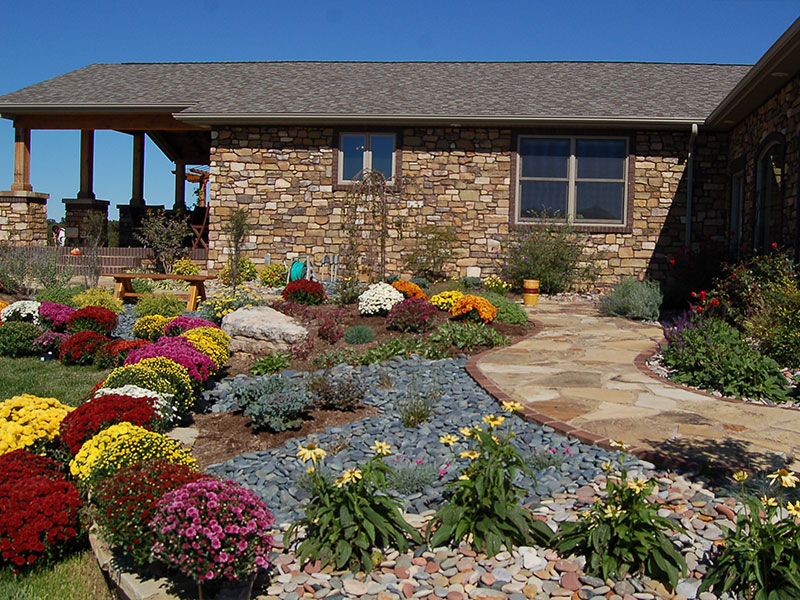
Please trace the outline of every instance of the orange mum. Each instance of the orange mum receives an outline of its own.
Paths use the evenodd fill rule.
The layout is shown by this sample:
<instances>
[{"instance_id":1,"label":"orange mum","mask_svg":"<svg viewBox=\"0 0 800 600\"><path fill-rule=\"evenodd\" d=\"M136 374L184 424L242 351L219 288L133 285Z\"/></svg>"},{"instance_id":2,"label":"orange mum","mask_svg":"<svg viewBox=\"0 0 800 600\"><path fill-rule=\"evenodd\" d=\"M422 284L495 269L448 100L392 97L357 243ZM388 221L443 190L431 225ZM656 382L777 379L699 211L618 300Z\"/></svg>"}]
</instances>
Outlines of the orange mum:
<instances>
[{"instance_id":1,"label":"orange mum","mask_svg":"<svg viewBox=\"0 0 800 600\"><path fill-rule=\"evenodd\" d=\"M480 320L486 323L493 321L497 316L497 308L486 299L478 296L470 295L465 295L456 302L451 309L450 312L453 317L463 317L467 319Z\"/></svg>"},{"instance_id":2,"label":"orange mum","mask_svg":"<svg viewBox=\"0 0 800 600\"><path fill-rule=\"evenodd\" d=\"M390 285L403 294L405 298L419 298L423 300L428 300L428 297L418 285L409 281L399 280Z\"/></svg>"}]
</instances>

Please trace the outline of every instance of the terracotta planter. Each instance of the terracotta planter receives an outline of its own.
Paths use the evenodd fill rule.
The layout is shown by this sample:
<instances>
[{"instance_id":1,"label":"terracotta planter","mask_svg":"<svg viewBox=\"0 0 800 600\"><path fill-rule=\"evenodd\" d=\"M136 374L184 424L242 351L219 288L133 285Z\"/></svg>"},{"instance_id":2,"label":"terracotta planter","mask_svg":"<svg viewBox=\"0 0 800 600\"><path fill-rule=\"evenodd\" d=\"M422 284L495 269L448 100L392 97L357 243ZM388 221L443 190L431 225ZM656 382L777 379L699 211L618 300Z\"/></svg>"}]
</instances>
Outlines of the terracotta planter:
<instances>
[{"instance_id":1,"label":"terracotta planter","mask_svg":"<svg viewBox=\"0 0 800 600\"><path fill-rule=\"evenodd\" d=\"M535 306L538 304L539 292L539 280L529 280L527 279L523 281L523 303L527 306Z\"/></svg>"}]
</instances>

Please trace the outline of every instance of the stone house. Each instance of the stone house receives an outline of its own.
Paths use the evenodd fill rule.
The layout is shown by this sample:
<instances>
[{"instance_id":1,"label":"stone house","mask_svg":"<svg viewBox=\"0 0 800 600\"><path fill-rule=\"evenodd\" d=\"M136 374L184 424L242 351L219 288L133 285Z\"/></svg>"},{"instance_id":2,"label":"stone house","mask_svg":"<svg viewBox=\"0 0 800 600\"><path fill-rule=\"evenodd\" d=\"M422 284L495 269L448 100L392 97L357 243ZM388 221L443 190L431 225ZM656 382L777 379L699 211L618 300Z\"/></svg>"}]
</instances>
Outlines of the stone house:
<instances>
[{"instance_id":1,"label":"stone house","mask_svg":"<svg viewBox=\"0 0 800 600\"><path fill-rule=\"evenodd\" d=\"M270 256L334 254L344 245L342 207L355 175L367 167L403 183L401 194L391 203L389 221L394 224L387 255L391 269L401 269L403 255L415 246L413 231L426 223L451 225L460 239L450 267L452 274L484 276L497 268L500 249L510 231L534 226L543 211L568 219L605 284L631 274L669 282L686 253L748 246L767 250L774 242L800 253L798 230L798 89L800 73L800 20L796 21L755 66L707 64L564 62L451 63L309 62L96 64L0 97L0 113L16 125L15 179L10 192L0 192L0 236L15 240L17 223L41 219L43 195L32 192L29 175L31 129L81 129L81 189L75 199L66 199L67 213L107 208L92 192L93 130L114 129L131 133L134 147L133 194L126 211L145 206L142 184L144 135L148 135L176 165L176 198L183 198L183 175L186 164L210 165L208 268L217 270L226 260L223 225L233 210L247 206L253 227L246 254L258 263Z\"/></svg>"}]
</instances>

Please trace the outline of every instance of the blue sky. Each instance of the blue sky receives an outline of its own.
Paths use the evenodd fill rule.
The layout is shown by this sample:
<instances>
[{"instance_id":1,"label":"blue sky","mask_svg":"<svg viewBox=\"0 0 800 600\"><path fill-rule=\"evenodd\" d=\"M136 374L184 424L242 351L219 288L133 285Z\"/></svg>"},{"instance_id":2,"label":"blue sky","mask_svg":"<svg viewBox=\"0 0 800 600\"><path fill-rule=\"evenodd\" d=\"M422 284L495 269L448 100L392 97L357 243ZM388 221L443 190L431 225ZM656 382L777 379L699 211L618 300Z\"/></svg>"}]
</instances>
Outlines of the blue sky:
<instances>
[{"instance_id":1,"label":"blue sky","mask_svg":"<svg viewBox=\"0 0 800 600\"><path fill-rule=\"evenodd\" d=\"M573 60L754 63L800 14L797 0L676 0L671 2L555 0L535 1L408 0L403 3L374 0L238 2L219 0L187 2L111 0L62 2L1 0L3 26L0 48L0 95L96 62L287 60ZM35 191L50 193L48 215L57 219L64 215L62 199L76 196L78 189L79 132L69 131L33 131L32 136L32 183ZM95 144L95 194L112 202L111 216L116 218L115 205L129 201L131 193L131 137L117 132L97 132ZM146 150L145 198L149 204L172 204L174 184L171 164L149 140ZM13 176L13 129L8 119L0 119L0 189L9 189ZM191 201L191 186L187 186L187 200Z\"/></svg>"}]
</instances>

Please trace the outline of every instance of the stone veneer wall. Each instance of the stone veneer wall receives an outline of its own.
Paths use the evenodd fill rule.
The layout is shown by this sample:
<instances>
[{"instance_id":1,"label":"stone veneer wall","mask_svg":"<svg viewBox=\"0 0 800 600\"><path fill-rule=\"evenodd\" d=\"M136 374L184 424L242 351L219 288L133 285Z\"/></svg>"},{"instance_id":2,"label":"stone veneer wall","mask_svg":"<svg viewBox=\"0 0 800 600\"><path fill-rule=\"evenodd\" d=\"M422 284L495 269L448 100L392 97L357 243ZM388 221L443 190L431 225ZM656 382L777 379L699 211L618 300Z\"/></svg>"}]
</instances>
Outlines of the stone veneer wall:
<instances>
[{"instance_id":1,"label":"stone veneer wall","mask_svg":"<svg viewBox=\"0 0 800 600\"><path fill-rule=\"evenodd\" d=\"M237 206L248 207L253 227L245 253L258 263L269 252L275 261L291 253L316 256L338 252L343 243L341 206L347 189L336 184L334 156L338 134L333 128L299 127L236 127L212 130L209 237L209 269L220 269L227 257L222 226ZM462 244L454 254L453 274L489 274L497 269L501 245L510 228L512 169L512 150L516 148L516 136L512 129L423 127L398 130L399 172L410 181L403 199L391 212L390 221L452 224ZM668 269L671 260L684 244L685 202L684 170L690 132L639 131L632 135L633 181L628 200L633 203L631 225L625 230L579 231L586 258L595 261L602 283L613 283L625 275L657 275ZM695 163L695 240L725 234L725 143L716 137L699 135ZM388 255L391 270L401 269L403 250L410 248L414 240L394 232Z\"/></svg>"},{"instance_id":2,"label":"stone veneer wall","mask_svg":"<svg viewBox=\"0 0 800 600\"><path fill-rule=\"evenodd\" d=\"M46 203L49 195L30 192L14 192L2 191L0 195L0 242L16 243L26 245L47 245L47 218Z\"/></svg>"},{"instance_id":3,"label":"stone veneer wall","mask_svg":"<svg viewBox=\"0 0 800 600\"><path fill-rule=\"evenodd\" d=\"M762 144L769 135L778 134L784 136L785 148L783 232L782 242L785 246L793 247L800 258L800 234L798 218L798 200L800 192L800 91L800 75L797 75L767 101L737 125L730 133L729 151L732 167L730 175L743 169L744 173L743 232L743 241L746 246L752 246L754 233L756 192L756 161L764 148Z\"/></svg>"}]
</instances>

